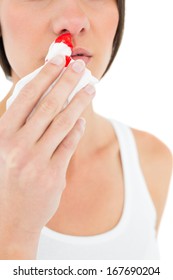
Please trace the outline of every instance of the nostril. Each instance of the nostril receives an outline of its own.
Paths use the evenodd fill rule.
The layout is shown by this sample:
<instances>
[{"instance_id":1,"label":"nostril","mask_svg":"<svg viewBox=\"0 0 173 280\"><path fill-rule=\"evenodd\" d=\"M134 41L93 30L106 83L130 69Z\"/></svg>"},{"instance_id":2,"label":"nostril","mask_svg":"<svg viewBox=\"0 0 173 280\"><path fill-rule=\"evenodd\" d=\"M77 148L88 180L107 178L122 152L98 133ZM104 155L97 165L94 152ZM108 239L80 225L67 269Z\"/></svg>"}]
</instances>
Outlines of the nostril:
<instances>
[{"instance_id":1,"label":"nostril","mask_svg":"<svg viewBox=\"0 0 173 280\"><path fill-rule=\"evenodd\" d=\"M65 29L64 29L60 32L61 34L66 33L70 33L69 30Z\"/></svg>"}]
</instances>

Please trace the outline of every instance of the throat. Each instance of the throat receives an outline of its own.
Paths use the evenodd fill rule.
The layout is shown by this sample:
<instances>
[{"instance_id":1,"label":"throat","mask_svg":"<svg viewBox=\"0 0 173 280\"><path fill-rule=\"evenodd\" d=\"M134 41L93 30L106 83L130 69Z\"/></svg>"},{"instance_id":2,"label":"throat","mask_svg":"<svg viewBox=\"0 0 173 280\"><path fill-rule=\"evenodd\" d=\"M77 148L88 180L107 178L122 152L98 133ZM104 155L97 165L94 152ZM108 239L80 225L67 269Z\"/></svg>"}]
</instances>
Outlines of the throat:
<instances>
[{"instance_id":1,"label":"throat","mask_svg":"<svg viewBox=\"0 0 173 280\"><path fill-rule=\"evenodd\" d=\"M83 116L86 120L86 127L84 133L84 134L80 140L76 150L73 155L70 162L69 169L73 169L73 168L81 166L92 159L93 162L93 160L109 150L110 150L113 146L116 151L118 151L119 147L117 139L113 128L110 122L104 118L99 115L94 113L94 112L88 116L88 110L86 113L85 111Z\"/></svg>"}]
</instances>

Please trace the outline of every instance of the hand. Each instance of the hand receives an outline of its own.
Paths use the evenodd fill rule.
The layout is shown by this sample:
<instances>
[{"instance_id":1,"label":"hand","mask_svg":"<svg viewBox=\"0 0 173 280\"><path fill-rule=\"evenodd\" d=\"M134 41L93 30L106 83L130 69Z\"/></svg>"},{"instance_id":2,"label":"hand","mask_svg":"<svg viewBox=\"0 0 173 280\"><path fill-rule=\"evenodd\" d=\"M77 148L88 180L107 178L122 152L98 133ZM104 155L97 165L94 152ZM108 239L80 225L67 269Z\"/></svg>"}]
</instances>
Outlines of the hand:
<instances>
[{"instance_id":1,"label":"hand","mask_svg":"<svg viewBox=\"0 0 173 280\"><path fill-rule=\"evenodd\" d=\"M84 121L79 117L89 104L94 96L94 88L88 86L80 91L72 100L64 110L62 110L63 106L71 92L78 82L84 72L84 61L78 61L71 63L49 94L42 100L31 115L30 114L43 94L62 71L64 64L58 66L51 63L46 64L40 73L30 82L23 88L14 102L0 120L0 220L1 238L4 233L17 231L21 235L28 233L34 235L39 235L42 228L50 219L58 208L61 196L66 184L66 174L69 163L83 133L84 129Z\"/></svg>"}]
</instances>

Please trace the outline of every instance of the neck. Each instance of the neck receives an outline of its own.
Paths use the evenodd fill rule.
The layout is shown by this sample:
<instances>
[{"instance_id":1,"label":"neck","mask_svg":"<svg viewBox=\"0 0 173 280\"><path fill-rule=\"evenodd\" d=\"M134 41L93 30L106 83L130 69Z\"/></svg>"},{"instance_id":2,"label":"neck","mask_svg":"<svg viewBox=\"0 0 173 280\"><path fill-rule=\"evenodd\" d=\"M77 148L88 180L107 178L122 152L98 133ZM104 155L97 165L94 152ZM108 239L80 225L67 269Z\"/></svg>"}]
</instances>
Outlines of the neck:
<instances>
[{"instance_id":1,"label":"neck","mask_svg":"<svg viewBox=\"0 0 173 280\"><path fill-rule=\"evenodd\" d=\"M91 156L95 151L100 144L99 142L98 131L98 116L93 110L92 105L91 105L83 112L82 116L86 121L86 127L83 135L78 145L73 157L73 160L77 158L81 159L85 159Z\"/></svg>"},{"instance_id":2,"label":"neck","mask_svg":"<svg viewBox=\"0 0 173 280\"><path fill-rule=\"evenodd\" d=\"M72 157L70 162L70 166L77 167L79 167L82 163L91 161L93 158L98 156L114 143L115 145L115 134L111 124L104 118L99 115L93 111L92 105L91 105L83 112L82 116L86 121L86 128L84 134L80 140L80 141L75 152Z\"/></svg>"}]
</instances>

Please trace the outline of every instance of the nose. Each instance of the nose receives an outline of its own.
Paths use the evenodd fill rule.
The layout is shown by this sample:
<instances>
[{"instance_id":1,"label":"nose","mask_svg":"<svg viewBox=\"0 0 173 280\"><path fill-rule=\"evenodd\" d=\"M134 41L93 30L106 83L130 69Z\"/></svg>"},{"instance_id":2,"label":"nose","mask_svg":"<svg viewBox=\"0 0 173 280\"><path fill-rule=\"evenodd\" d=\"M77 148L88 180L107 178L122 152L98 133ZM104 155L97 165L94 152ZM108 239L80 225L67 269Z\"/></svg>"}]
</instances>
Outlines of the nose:
<instances>
[{"instance_id":1,"label":"nose","mask_svg":"<svg viewBox=\"0 0 173 280\"><path fill-rule=\"evenodd\" d=\"M88 30L89 30L90 26L90 22L85 10L85 5L80 2L82 1L76 0L61 0L59 1L54 1L55 5L53 10L54 16L52 16L52 20L53 32L57 35L58 35L64 32L69 32L74 36L81 34L79 33L83 33Z\"/></svg>"}]
</instances>

